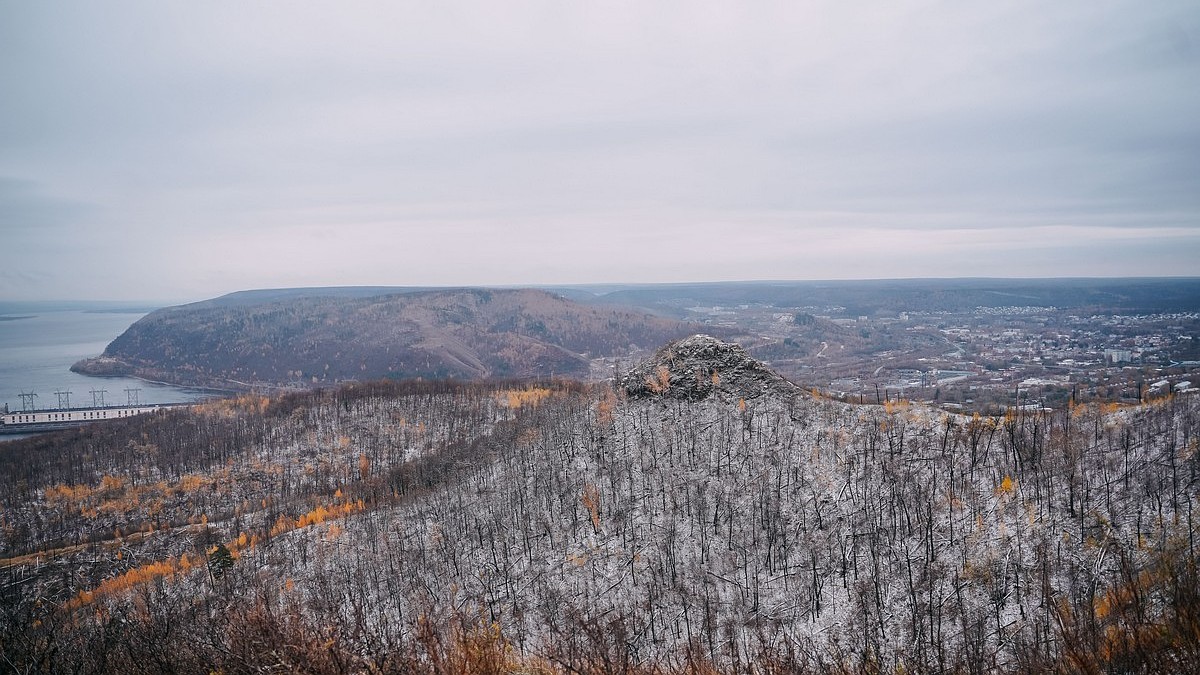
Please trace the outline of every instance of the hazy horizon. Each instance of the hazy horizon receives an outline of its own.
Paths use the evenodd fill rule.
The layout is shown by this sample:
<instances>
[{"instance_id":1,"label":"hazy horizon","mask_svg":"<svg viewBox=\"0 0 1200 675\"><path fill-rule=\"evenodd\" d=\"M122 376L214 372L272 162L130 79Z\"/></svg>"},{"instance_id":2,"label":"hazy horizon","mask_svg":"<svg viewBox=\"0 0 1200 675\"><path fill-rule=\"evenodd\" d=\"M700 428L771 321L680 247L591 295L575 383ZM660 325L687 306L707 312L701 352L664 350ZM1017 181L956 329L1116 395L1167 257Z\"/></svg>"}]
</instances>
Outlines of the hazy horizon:
<instances>
[{"instance_id":1,"label":"hazy horizon","mask_svg":"<svg viewBox=\"0 0 1200 675\"><path fill-rule=\"evenodd\" d=\"M542 289L587 289L608 292L614 289L653 287L722 285L853 284L857 283L986 282L1014 283L1027 282L1090 282L1176 280L1181 281L1200 280L1200 275L1045 277L988 277L984 276L815 279L738 279L722 280L700 279L669 282L589 282L554 284L471 284L421 285L334 284L322 286L267 286L237 289L202 296L171 298L133 297L126 299L84 298L53 298L34 300L0 298L0 316L16 314L40 306L49 308L42 311L76 311L81 309L119 313L143 313L158 308L204 301L232 294L263 291L352 289L361 288L442 290L464 288L503 289L537 288Z\"/></svg>"},{"instance_id":2,"label":"hazy horizon","mask_svg":"<svg viewBox=\"0 0 1200 675\"><path fill-rule=\"evenodd\" d=\"M1200 10L1187 1L979 5L905 1L867 9L826 1L732 6L715 3L630 3L598 9L534 1L498 5L469 1L420 6L375 2L280 7L263 3L30 3L0 2L0 299L204 299L243 289L318 286L493 286L805 279L1175 277L1200 274Z\"/></svg>"}]
</instances>

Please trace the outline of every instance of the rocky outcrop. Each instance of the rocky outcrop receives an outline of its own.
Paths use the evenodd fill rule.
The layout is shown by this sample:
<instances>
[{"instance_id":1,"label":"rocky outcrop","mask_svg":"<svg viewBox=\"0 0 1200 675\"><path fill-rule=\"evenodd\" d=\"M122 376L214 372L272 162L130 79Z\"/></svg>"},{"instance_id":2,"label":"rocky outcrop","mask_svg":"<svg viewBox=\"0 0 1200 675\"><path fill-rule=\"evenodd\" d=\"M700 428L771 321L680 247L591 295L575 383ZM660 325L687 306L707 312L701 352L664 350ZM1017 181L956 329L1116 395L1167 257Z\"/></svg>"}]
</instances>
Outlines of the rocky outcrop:
<instances>
[{"instance_id":1,"label":"rocky outcrop","mask_svg":"<svg viewBox=\"0 0 1200 675\"><path fill-rule=\"evenodd\" d=\"M800 392L799 388L747 354L740 345L722 341L707 335L695 335L666 345L656 352L653 357L640 364L622 377L620 385L631 398L659 397L690 400L699 400L715 394L733 398L752 399L769 392L789 396Z\"/></svg>"}]
</instances>

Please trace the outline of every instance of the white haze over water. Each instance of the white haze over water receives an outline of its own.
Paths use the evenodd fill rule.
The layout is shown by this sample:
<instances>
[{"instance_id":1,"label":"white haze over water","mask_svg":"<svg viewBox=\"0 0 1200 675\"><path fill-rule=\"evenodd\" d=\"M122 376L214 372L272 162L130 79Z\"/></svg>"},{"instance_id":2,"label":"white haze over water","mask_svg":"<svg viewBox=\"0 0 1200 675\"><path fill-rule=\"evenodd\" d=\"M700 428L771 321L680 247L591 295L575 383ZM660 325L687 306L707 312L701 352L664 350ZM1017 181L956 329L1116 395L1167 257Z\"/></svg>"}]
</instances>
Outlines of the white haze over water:
<instances>
[{"instance_id":1,"label":"white haze over water","mask_svg":"<svg viewBox=\"0 0 1200 675\"><path fill-rule=\"evenodd\" d=\"M327 285L453 285L887 277L1196 275L1200 256L1200 6L1193 0L1031 2L633 2L596 5L556 2L21 2L0 2L0 299L145 298L200 299L243 288Z\"/></svg>"}]
</instances>

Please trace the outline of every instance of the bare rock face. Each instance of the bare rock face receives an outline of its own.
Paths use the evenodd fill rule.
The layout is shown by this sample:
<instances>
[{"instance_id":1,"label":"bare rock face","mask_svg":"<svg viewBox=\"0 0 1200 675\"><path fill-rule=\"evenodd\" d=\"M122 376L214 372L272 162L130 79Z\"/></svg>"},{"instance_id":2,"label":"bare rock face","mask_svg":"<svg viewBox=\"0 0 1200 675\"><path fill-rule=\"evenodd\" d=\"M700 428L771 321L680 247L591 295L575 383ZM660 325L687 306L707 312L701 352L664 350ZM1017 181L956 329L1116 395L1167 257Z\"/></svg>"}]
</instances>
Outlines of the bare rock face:
<instances>
[{"instance_id":1,"label":"bare rock face","mask_svg":"<svg viewBox=\"0 0 1200 675\"><path fill-rule=\"evenodd\" d=\"M738 398L753 399L769 392L785 395L793 395L799 392L799 388L748 355L740 345L724 342L707 335L695 335L666 345L656 352L653 357L637 366L622 378L620 384L629 396L635 398L660 397L689 400L699 400L715 394Z\"/></svg>"}]
</instances>

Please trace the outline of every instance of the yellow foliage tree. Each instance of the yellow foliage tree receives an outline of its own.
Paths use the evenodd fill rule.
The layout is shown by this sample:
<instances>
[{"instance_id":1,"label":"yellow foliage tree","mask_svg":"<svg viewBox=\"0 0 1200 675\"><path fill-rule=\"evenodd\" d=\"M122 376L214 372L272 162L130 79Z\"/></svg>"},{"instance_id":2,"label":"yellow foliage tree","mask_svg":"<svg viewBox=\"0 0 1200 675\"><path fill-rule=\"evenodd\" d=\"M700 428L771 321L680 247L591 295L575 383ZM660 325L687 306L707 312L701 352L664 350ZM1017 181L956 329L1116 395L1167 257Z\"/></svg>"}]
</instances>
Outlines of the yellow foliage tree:
<instances>
[{"instance_id":1,"label":"yellow foliage tree","mask_svg":"<svg viewBox=\"0 0 1200 675\"><path fill-rule=\"evenodd\" d=\"M597 421L601 424L608 425L613 422L613 414L618 401L615 392L610 388L606 388L603 396L597 404Z\"/></svg>"},{"instance_id":2,"label":"yellow foliage tree","mask_svg":"<svg viewBox=\"0 0 1200 675\"><path fill-rule=\"evenodd\" d=\"M594 485L589 483L584 487L581 500L586 509L588 510L593 527L594 532L598 534L600 527L600 494L598 488Z\"/></svg>"},{"instance_id":3,"label":"yellow foliage tree","mask_svg":"<svg viewBox=\"0 0 1200 675\"><path fill-rule=\"evenodd\" d=\"M1012 493L1016 486L1016 482L1009 476L1005 474L1000 484L996 489L996 493L999 495L1003 495Z\"/></svg>"},{"instance_id":4,"label":"yellow foliage tree","mask_svg":"<svg viewBox=\"0 0 1200 675\"><path fill-rule=\"evenodd\" d=\"M670 376L670 370L664 365L659 365L652 376L648 376L646 380L646 386L654 393L661 395L669 391L671 385Z\"/></svg>"}]
</instances>

